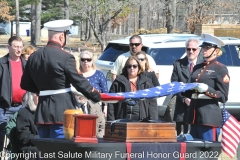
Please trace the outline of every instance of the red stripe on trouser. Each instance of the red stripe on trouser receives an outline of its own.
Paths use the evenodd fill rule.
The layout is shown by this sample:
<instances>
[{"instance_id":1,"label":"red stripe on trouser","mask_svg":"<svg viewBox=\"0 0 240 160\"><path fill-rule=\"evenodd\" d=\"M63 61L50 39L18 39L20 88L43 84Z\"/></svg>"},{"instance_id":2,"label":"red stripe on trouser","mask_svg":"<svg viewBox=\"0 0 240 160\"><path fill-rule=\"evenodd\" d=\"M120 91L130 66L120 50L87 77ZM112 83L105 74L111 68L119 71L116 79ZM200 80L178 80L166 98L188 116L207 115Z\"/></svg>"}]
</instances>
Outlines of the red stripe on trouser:
<instances>
[{"instance_id":1,"label":"red stripe on trouser","mask_svg":"<svg viewBox=\"0 0 240 160\"><path fill-rule=\"evenodd\" d=\"M128 155L127 160L131 160L130 156L129 155L131 154L132 144L130 143L126 143L126 148Z\"/></svg>"},{"instance_id":2,"label":"red stripe on trouser","mask_svg":"<svg viewBox=\"0 0 240 160\"><path fill-rule=\"evenodd\" d=\"M181 143L181 151L182 155L185 155L186 151L186 143ZM185 156L181 157L183 156L181 156L180 160L185 160Z\"/></svg>"},{"instance_id":3,"label":"red stripe on trouser","mask_svg":"<svg viewBox=\"0 0 240 160\"><path fill-rule=\"evenodd\" d=\"M217 141L216 137L217 135L216 127L212 127L212 139L213 141Z\"/></svg>"}]
</instances>

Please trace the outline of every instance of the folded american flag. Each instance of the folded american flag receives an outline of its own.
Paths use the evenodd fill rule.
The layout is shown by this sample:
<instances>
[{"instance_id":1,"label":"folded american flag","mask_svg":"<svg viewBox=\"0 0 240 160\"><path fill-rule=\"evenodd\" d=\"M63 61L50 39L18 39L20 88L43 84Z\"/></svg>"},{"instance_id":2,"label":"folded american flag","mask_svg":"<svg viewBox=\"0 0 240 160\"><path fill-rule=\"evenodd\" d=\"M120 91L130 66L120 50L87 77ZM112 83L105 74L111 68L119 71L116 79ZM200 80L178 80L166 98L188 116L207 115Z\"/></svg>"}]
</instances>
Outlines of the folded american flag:
<instances>
[{"instance_id":1,"label":"folded american flag","mask_svg":"<svg viewBox=\"0 0 240 160\"><path fill-rule=\"evenodd\" d=\"M240 123L231 115L226 111L225 106L223 109L223 119L222 136L221 147L222 145L222 150L228 155L232 158L233 158L237 150L239 142L240 142Z\"/></svg>"},{"instance_id":2,"label":"folded american flag","mask_svg":"<svg viewBox=\"0 0 240 160\"><path fill-rule=\"evenodd\" d=\"M164 96L171 95L188 90L195 88L198 86L198 83L187 83L177 82L173 82L171 83L165 84L155 87L137 91L135 92L130 92L112 93L101 93L101 101L107 102L110 103L116 103L119 101L136 100L149 99L156 98Z\"/></svg>"}]
</instances>

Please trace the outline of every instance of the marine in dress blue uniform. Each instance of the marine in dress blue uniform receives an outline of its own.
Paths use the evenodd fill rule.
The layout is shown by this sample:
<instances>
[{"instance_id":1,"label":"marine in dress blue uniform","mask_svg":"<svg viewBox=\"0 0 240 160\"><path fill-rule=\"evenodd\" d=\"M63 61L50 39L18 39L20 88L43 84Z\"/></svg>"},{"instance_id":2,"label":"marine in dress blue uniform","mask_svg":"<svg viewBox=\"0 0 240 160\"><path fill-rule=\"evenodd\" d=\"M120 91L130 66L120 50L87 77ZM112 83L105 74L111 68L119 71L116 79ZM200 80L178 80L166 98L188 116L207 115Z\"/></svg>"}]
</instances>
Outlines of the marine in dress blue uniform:
<instances>
[{"instance_id":1,"label":"marine in dress blue uniform","mask_svg":"<svg viewBox=\"0 0 240 160\"><path fill-rule=\"evenodd\" d=\"M218 102L225 103L228 99L229 83L230 79L227 67L223 64L217 61L217 57L223 53L220 49L225 44L220 39L212 35L208 34L202 34L203 42L200 46L202 48L201 53L205 61L195 66L191 77L191 82L195 82L199 83L199 87L196 88L191 94L191 102L190 106L188 110L187 122L191 124L191 129L190 133L194 138L198 138L213 141L217 141L220 132L220 128L222 125L222 117L221 110L219 106Z\"/></svg>"},{"instance_id":2,"label":"marine in dress blue uniform","mask_svg":"<svg viewBox=\"0 0 240 160\"><path fill-rule=\"evenodd\" d=\"M38 126L39 136L42 138L64 138L63 129L63 114L66 109L75 109L74 97L71 93L70 84L76 88L76 90L80 92L86 97L94 102L100 102L100 95L80 73L79 75L76 66L76 62L74 56L62 50L66 42L66 39L70 25L74 22L71 20L58 20L45 23L44 26L48 28L49 36L49 41L46 46L38 50L33 54L29 58L27 63L26 68L23 74L21 82L21 87L26 90L35 93L39 94L39 101L35 116L35 122Z\"/></svg>"}]
</instances>

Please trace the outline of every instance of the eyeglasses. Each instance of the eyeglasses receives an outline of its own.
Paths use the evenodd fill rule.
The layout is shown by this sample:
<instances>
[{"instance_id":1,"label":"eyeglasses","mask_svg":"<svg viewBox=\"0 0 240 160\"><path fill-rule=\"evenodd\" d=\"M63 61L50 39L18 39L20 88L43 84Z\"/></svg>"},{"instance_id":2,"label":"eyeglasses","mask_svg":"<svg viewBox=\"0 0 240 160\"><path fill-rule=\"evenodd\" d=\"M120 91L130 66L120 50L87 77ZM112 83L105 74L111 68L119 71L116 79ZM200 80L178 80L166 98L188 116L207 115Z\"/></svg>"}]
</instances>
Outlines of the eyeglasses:
<instances>
[{"instance_id":1,"label":"eyeglasses","mask_svg":"<svg viewBox=\"0 0 240 160\"><path fill-rule=\"evenodd\" d=\"M127 65L128 70L129 69L133 67L135 69L139 66L137 65Z\"/></svg>"},{"instance_id":2,"label":"eyeglasses","mask_svg":"<svg viewBox=\"0 0 240 160\"><path fill-rule=\"evenodd\" d=\"M144 58L138 58L139 61L144 61L146 59Z\"/></svg>"},{"instance_id":3,"label":"eyeglasses","mask_svg":"<svg viewBox=\"0 0 240 160\"><path fill-rule=\"evenodd\" d=\"M91 62L93 60L90 58L81 58L82 63L83 62L88 61L86 62Z\"/></svg>"},{"instance_id":4,"label":"eyeglasses","mask_svg":"<svg viewBox=\"0 0 240 160\"><path fill-rule=\"evenodd\" d=\"M142 43L130 43L130 46L136 46L136 47L140 45Z\"/></svg>"},{"instance_id":5,"label":"eyeglasses","mask_svg":"<svg viewBox=\"0 0 240 160\"><path fill-rule=\"evenodd\" d=\"M192 51L190 50L195 51L198 49L196 48L187 48L187 51Z\"/></svg>"}]
</instances>

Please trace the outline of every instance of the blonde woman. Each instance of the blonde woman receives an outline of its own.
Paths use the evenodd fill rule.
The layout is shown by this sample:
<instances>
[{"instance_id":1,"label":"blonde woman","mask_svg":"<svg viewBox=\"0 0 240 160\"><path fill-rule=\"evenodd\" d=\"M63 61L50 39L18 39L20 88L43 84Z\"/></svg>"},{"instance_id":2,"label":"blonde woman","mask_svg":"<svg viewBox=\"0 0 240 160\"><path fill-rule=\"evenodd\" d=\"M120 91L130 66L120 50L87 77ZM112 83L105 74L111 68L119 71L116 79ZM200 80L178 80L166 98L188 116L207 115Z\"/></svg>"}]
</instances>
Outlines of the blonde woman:
<instances>
[{"instance_id":1,"label":"blonde woman","mask_svg":"<svg viewBox=\"0 0 240 160\"><path fill-rule=\"evenodd\" d=\"M25 46L22 52L21 56L26 60L28 60L28 58L32 53L36 51L36 50L32 45L28 45L26 46Z\"/></svg>"},{"instance_id":2,"label":"blonde woman","mask_svg":"<svg viewBox=\"0 0 240 160\"><path fill-rule=\"evenodd\" d=\"M80 72L90 83L93 87L101 93L107 93L108 91L107 83L106 79L104 75L101 71L95 69L93 58L94 56L92 52L86 50L82 52L81 53L79 57L79 66ZM97 122L97 137L103 137L104 133L105 123L105 118L103 118L107 116L107 108L106 104L96 103L95 102L94 107L90 107L93 105L89 105L88 109L90 114L97 114L98 117ZM103 104L103 108L102 110L102 106Z\"/></svg>"}]
</instances>

